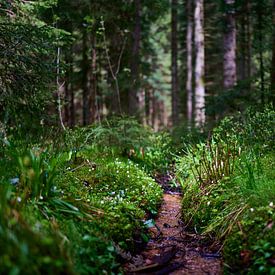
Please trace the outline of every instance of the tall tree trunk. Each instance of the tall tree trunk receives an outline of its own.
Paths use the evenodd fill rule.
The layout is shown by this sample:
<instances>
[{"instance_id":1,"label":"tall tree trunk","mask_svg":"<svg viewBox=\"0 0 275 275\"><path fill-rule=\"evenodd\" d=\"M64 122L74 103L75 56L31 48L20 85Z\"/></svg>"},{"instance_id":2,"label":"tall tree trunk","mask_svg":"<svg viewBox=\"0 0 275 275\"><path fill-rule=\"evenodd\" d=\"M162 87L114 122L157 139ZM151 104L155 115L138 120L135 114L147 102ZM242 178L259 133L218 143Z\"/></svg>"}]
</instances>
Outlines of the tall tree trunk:
<instances>
[{"instance_id":1,"label":"tall tree trunk","mask_svg":"<svg viewBox=\"0 0 275 275\"><path fill-rule=\"evenodd\" d=\"M178 22L177 18L178 14L177 12L178 6L178 0L172 0L171 7L171 31L172 29L171 37L172 65L171 63L172 75L172 124L175 125L178 123L179 119L179 94L178 75L178 61L177 63L178 55L178 33L177 35L178 29Z\"/></svg>"},{"instance_id":2,"label":"tall tree trunk","mask_svg":"<svg viewBox=\"0 0 275 275\"><path fill-rule=\"evenodd\" d=\"M88 124L89 116L89 98L88 79L88 75L89 67L88 56L87 51L88 53L87 38L87 31L85 27L83 27L83 31L82 44L83 42L82 51L82 92L83 90L82 98L83 118L82 116L83 124L84 126Z\"/></svg>"},{"instance_id":3,"label":"tall tree trunk","mask_svg":"<svg viewBox=\"0 0 275 275\"><path fill-rule=\"evenodd\" d=\"M193 68L192 61L193 63L192 56L193 49L192 48L193 30L193 26L192 5L192 0L187 0L187 8L186 6L187 12L187 27L186 40L187 60L187 79L186 83L187 101L187 116L188 122L191 126L193 114L193 95L192 82Z\"/></svg>"},{"instance_id":4,"label":"tall tree trunk","mask_svg":"<svg viewBox=\"0 0 275 275\"><path fill-rule=\"evenodd\" d=\"M272 39L273 41L272 52L272 56L271 73L271 88L270 101L273 105L274 108L275 106L275 0L273 0L273 11L272 15L273 29L273 35Z\"/></svg>"},{"instance_id":5,"label":"tall tree trunk","mask_svg":"<svg viewBox=\"0 0 275 275\"><path fill-rule=\"evenodd\" d=\"M223 62L224 68L223 72L224 74L224 87L225 89L229 89L233 87L236 83L237 78L236 69L236 25L234 12L235 12L234 6L235 4L235 0L224 0L225 2L225 16L224 21L225 25L224 36L224 46L223 44L224 50L224 64Z\"/></svg>"},{"instance_id":6,"label":"tall tree trunk","mask_svg":"<svg viewBox=\"0 0 275 275\"><path fill-rule=\"evenodd\" d=\"M146 125L150 125L150 89L151 88L147 87L145 89L145 117Z\"/></svg>"},{"instance_id":7,"label":"tall tree trunk","mask_svg":"<svg viewBox=\"0 0 275 275\"><path fill-rule=\"evenodd\" d=\"M264 63L263 50L264 52L263 45L263 4L260 0L257 5L257 9L258 31L257 29L258 35L259 51L260 77L260 84L261 102L263 106L264 104L265 98L264 93L265 95L265 88L264 67Z\"/></svg>"},{"instance_id":8,"label":"tall tree trunk","mask_svg":"<svg viewBox=\"0 0 275 275\"><path fill-rule=\"evenodd\" d=\"M71 85L70 90L71 90L70 99L70 127L74 127L75 125L75 112L74 97L73 82L71 82L70 87Z\"/></svg>"},{"instance_id":9,"label":"tall tree trunk","mask_svg":"<svg viewBox=\"0 0 275 275\"><path fill-rule=\"evenodd\" d=\"M89 104L90 110L91 121L89 122L95 122L97 114L97 88L96 69L97 56L95 42L94 37L92 40L92 41L91 61L90 76L90 84L89 86L91 91L90 92Z\"/></svg>"},{"instance_id":10,"label":"tall tree trunk","mask_svg":"<svg viewBox=\"0 0 275 275\"><path fill-rule=\"evenodd\" d=\"M140 83L139 75L140 71L140 53L141 31L141 0L135 0L135 25L133 33L133 44L131 62L131 70L132 84L131 89L129 92L129 114L132 115L136 115L140 112L139 111L138 92Z\"/></svg>"},{"instance_id":11,"label":"tall tree trunk","mask_svg":"<svg viewBox=\"0 0 275 275\"><path fill-rule=\"evenodd\" d=\"M64 117L64 121L67 126L69 125L70 117L70 109L69 111L70 106L69 103L71 102L69 101L70 95L70 81L71 77L70 75L70 71L71 70L67 69L65 75L65 85L64 83L65 96ZM66 52L65 55L65 61L67 66L69 65L70 67L70 56L69 58L70 53Z\"/></svg>"},{"instance_id":12,"label":"tall tree trunk","mask_svg":"<svg viewBox=\"0 0 275 275\"><path fill-rule=\"evenodd\" d=\"M250 0L245 0L245 1L241 10L241 13L239 22L238 26L240 30L239 32L239 36L237 36L236 40L239 41L239 45L237 47L237 51L239 58L239 69L238 80L243 82L246 86L243 86L245 93L246 91L249 95L250 88L251 66L251 21L250 23L251 9Z\"/></svg>"},{"instance_id":13,"label":"tall tree trunk","mask_svg":"<svg viewBox=\"0 0 275 275\"><path fill-rule=\"evenodd\" d=\"M157 106L156 108L157 104L157 101L154 88L152 86L152 101L151 114L151 118L152 120L151 121L152 127L155 131L156 129L156 122Z\"/></svg>"},{"instance_id":14,"label":"tall tree trunk","mask_svg":"<svg viewBox=\"0 0 275 275\"><path fill-rule=\"evenodd\" d=\"M196 57L195 64L195 123L197 127L202 127L205 122L205 87L204 83L205 63L204 32L204 2L203 0L195 0L195 11L194 15L195 31L195 38L194 36L195 44Z\"/></svg>"},{"instance_id":15,"label":"tall tree trunk","mask_svg":"<svg viewBox=\"0 0 275 275\"><path fill-rule=\"evenodd\" d=\"M251 36L252 32L251 15L251 4L250 0L246 0L246 28L247 26L246 33L247 38L246 41L247 54L246 63L246 76L249 80L251 77L251 69L252 63L251 65L252 47L252 43ZM249 83L248 90L250 90L250 80Z\"/></svg>"}]
</instances>

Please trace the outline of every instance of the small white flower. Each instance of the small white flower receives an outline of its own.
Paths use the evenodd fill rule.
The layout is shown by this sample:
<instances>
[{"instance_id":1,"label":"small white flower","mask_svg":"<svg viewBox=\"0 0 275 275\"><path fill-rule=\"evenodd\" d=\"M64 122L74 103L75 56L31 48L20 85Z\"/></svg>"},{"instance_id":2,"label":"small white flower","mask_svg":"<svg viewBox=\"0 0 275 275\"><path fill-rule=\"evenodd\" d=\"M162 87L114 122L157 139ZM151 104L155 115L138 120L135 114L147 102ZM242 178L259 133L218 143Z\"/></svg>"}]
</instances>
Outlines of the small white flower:
<instances>
[{"instance_id":1,"label":"small white flower","mask_svg":"<svg viewBox=\"0 0 275 275\"><path fill-rule=\"evenodd\" d=\"M17 197L17 202L21 202L22 201L21 197Z\"/></svg>"},{"instance_id":2,"label":"small white flower","mask_svg":"<svg viewBox=\"0 0 275 275\"><path fill-rule=\"evenodd\" d=\"M209 206L211 202L209 200L207 203L208 207Z\"/></svg>"},{"instance_id":3,"label":"small white flower","mask_svg":"<svg viewBox=\"0 0 275 275\"><path fill-rule=\"evenodd\" d=\"M253 212L254 212L254 208L250 208L250 211Z\"/></svg>"},{"instance_id":4,"label":"small white flower","mask_svg":"<svg viewBox=\"0 0 275 275\"><path fill-rule=\"evenodd\" d=\"M273 202L270 202L269 205L271 207L275 206L274 205Z\"/></svg>"}]
</instances>

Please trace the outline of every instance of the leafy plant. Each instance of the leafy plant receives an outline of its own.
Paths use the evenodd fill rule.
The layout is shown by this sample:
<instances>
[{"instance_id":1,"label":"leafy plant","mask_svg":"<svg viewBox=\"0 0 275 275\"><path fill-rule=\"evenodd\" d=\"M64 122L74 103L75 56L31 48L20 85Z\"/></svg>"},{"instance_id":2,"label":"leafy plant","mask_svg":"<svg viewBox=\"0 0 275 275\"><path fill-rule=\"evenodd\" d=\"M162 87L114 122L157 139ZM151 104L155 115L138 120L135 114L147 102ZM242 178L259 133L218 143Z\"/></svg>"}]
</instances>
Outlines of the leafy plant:
<instances>
[{"instance_id":1,"label":"leafy plant","mask_svg":"<svg viewBox=\"0 0 275 275\"><path fill-rule=\"evenodd\" d=\"M222 242L225 260L231 271L236 273L243 269L248 274L270 273L274 272L273 262L274 256L274 238L270 237L274 234L274 210L273 206L275 187L275 181L273 169L274 163L274 148L270 142L270 138L274 132L274 128L270 128L274 122L273 115L269 115L274 111L266 110L253 116L249 113L245 115L247 124L241 121L235 124L236 118L224 119L221 126L214 130L213 140L206 144L200 144L194 147L189 147L184 157L179 158L176 168L178 177L181 181L184 189L183 208L183 218L187 224L204 234L209 235ZM261 130L256 129L258 123L261 124Z\"/></svg>"}]
</instances>

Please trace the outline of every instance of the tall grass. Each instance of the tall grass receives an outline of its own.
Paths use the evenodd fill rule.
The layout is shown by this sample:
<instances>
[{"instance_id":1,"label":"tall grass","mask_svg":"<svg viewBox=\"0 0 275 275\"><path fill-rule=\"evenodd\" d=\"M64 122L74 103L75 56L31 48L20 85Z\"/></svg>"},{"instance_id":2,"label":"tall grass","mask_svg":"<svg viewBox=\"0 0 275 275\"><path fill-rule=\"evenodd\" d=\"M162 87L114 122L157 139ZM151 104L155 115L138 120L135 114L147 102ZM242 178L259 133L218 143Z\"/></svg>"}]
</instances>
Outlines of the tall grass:
<instances>
[{"instance_id":1,"label":"tall grass","mask_svg":"<svg viewBox=\"0 0 275 275\"><path fill-rule=\"evenodd\" d=\"M274 171L275 163L274 151L275 111L267 109L262 112L248 110L245 114L225 119L215 131L210 142L191 147L187 150L186 155L178 160L177 169L177 175L181 182L185 191L183 202L183 217L188 225L192 225L203 234L210 235L222 243L226 262L235 273L241 270L253 274L275 272L272 262L275 257L275 239L270 236L275 235L275 228L273 224L275 217L274 203L275 199L275 175ZM183 171L187 168L189 172Z\"/></svg>"}]
</instances>

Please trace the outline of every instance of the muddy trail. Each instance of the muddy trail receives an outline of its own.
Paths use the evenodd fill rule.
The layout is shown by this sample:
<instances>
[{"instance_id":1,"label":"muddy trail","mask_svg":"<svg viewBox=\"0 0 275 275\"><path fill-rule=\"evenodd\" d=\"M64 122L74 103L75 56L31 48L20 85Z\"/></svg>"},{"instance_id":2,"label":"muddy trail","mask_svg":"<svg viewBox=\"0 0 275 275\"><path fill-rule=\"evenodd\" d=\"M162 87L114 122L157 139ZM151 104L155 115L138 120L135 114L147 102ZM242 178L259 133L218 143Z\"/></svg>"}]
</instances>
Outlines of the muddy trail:
<instances>
[{"instance_id":1,"label":"muddy trail","mask_svg":"<svg viewBox=\"0 0 275 275\"><path fill-rule=\"evenodd\" d=\"M179 187L174 182L171 186L171 180L173 179L173 175L169 173L165 175L158 175L155 180L164 188L164 195L162 204L155 222L155 226L150 228L150 232L151 238L146 247L139 255L137 255L130 261L124 265L125 274L153 274L157 275L172 274L174 275L179 274L222 274L222 259L220 254L218 245L214 245L202 236L197 234L186 231L185 227L181 220L181 201L182 195Z\"/></svg>"}]
</instances>

